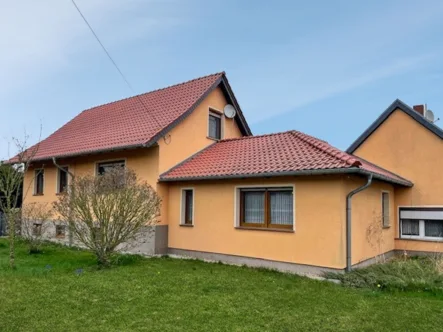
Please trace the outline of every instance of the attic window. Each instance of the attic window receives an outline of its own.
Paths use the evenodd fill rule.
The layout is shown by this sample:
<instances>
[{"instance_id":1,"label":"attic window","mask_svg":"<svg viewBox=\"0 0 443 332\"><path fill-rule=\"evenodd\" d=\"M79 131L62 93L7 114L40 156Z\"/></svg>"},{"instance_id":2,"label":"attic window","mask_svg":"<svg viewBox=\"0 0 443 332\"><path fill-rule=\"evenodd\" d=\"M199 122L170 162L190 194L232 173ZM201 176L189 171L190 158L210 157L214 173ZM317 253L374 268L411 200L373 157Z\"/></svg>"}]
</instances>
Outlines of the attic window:
<instances>
[{"instance_id":1,"label":"attic window","mask_svg":"<svg viewBox=\"0 0 443 332\"><path fill-rule=\"evenodd\" d=\"M210 110L209 115L209 120L208 127L209 125L208 135L210 138L219 140L220 138L221 140L221 115L218 114Z\"/></svg>"}]
</instances>

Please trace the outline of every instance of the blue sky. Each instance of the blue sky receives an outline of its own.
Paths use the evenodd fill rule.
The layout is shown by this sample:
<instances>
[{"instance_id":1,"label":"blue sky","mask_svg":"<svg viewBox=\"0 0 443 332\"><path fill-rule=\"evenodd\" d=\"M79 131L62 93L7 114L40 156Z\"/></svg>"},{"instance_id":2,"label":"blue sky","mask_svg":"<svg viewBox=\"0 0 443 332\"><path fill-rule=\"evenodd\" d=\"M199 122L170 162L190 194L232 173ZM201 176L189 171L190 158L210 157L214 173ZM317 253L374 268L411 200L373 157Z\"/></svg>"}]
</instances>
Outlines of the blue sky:
<instances>
[{"instance_id":1,"label":"blue sky","mask_svg":"<svg viewBox=\"0 0 443 332\"><path fill-rule=\"evenodd\" d=\"M342 149L346 149L370 123L398 97L410 105L424 103L443 119L443 2L438 0L411 1L405 0L375 1L250 1L226 0L222 1L176 0L76 0L79 6L137 92L141 93L219 71L225 71L254 134L296 129L321 138ZM30 136L29 143L37 142L42 124L42 138L46 137L84 109L132 95L84 24L70 1L39 0L4 2L0 14L0 160L16 152L8 142L13 137L23 138L25 132Z\"/></svg>"}]
</instances>

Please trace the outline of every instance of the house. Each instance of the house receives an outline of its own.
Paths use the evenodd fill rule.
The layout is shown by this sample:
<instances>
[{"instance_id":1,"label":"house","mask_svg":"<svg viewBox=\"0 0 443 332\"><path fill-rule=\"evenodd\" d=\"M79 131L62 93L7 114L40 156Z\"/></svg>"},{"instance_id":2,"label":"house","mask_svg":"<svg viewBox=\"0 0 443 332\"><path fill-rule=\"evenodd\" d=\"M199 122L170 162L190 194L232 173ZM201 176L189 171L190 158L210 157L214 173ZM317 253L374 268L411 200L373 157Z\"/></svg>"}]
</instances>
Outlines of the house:
<instances>
[{"instance_id":1,"label":"house","mask_svg":"<svg viewBox=\"0 0 443 332\"><path fill-rule=\"evenodd\" d=\"M425 119L422 114L399 101L395 102L344 152L321 140L295 130L258 136L253 136L225 74L219 73L86 110L40 143L31 168L25 176L25 187L33 188L33 194L26 197L25 202L53 202L66 187L69 177L65 169L76 175L103 173L109 166L122 165L132 169L155 188L163 200L160 221L155 228L155 236L140 250L146 253L167 253L277 269L302 273L317 273L324 270L339 271L371 263L381 254L391 255L398 251L433 252L443 250L440 244L443 239L443 185L439 185L443 131ZM67 235L60 225L53 234L61 238ZM224 114L225 105L230 105L230 113Z\"/></svg>"}]
</instances>

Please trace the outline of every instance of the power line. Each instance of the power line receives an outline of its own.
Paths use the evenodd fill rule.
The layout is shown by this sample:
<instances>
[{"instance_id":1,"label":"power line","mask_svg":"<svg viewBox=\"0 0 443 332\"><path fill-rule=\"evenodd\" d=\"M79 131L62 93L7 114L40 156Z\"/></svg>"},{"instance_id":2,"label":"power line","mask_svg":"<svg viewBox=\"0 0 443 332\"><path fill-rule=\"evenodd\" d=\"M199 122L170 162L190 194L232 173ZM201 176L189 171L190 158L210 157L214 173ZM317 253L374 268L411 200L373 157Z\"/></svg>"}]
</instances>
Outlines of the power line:
<instances>
[{"instance_id":1,"label":"power line","mask_svg":"<svg viewBox=\"0 0 443 332\"><path fill-rule=\"evenodd\" d=\"M139 101L143 107L147 112L151 118L155 121L158 126L161 127L160 123L157 120L149 111L147 107L143 101L140 97L135 91L132 86L127 79L114 60L104 45L101 41L88 21L81 11L77 4L76 4L75 0L71 0L76 9L94 36L107 56L118 72L127 85L131 91Z\"/></svg>"}]
</instances>

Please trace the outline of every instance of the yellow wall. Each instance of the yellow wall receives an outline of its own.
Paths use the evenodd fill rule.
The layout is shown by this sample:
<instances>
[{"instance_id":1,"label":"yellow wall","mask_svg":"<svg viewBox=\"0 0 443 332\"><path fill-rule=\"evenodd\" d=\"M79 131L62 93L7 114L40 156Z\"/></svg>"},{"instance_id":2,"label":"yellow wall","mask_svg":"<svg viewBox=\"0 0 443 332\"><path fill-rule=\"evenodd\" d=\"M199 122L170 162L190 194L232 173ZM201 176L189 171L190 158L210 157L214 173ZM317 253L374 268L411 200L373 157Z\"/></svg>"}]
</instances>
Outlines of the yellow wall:
<instances>
[{"instance_id":1,"label":"yellow wall","mask_svg":"<svg viewBox=\"0 0 443 332\"><path fill-rule=\"evenodd\" d=\"M169 247L173 248L236 255L303 264L336 268L344 268L345 262L345 187L341 177L305 177L295 178L256 179L229 181L171 184L169 190ZM286 185L295 185L295 233L253 230L243 230L234 228L234 214L235 186L277 184ZM180 212L181 188L194 188L195 218L194 227L180 226Z\"/></svg>"},{"instance_id":2,"label":"yellow wall","mask_svg":"<svg viewBox=\"0 0 443 332\"><path fill-rule=\"evenodd\" d=\"M96 163L104 161L119 160L125 159L128 168L134 170L140 179L146 181L152 186L156 188L158 176L158 156L159 148L157 146L149 148L129 150L117 152L91 155L68 159L61 159L56 162L62 166L68 166L70 171L76 176L91 175L95 174L96 168ZM57 199L57 168L49 161L47 163L34 165L29 170L25 176L24 183L24 193L25 191L24 203L30 203L34 202L45 203L51 203ZM44 195L40 196L34 196L34 180L35 168L44 167Z\"/></svg>"},{"instance_id":3,"label":"yellow wall","mask_svg":"<svg viewBox=\"0 0 443 332\"><path fill-rule=\"evenodd\" d=\"M160 174L168 170L174 166L205 147L216 142L212 139L208 138L208 119L210 107L221 112L227 103L222 91L220 88L215 88L202 102L186 119L174 128L163 138L158 141L160 149L159 162L159 168ZM229 119L222 116L222 138L230 138L241 137L242 135L234 119Z\"/></svg>"},{"instance_id":4,"label":"yellow wall","mask_svg":"<svg viewBox=\"0 0 443 332\"><path fill-rule=\"evenodd\" d=\"M437 252L443 252L443 242L424 241L414 240L408 240L396 239L395 242L395 246L397 250L414 251Z\"/></svg>"},{"instance_id":5,"label":"yellow wall","mask_svg":"<svg viewBox=\"0 0 443 332\"><path fill-rule=\"evenodd\" d=\"M398 206L426 206L432 205L443 206L443 178L441 174L443 167L443 140L428 130L402 111L396 110L370 137L353 153L406 178L414 183L413 188L395 188L395 237L399 237ZM415 242L410 245L419 250L421 245L424 251L430 246L424 242ZM404 241L396 243L404 243Z\"/></svg>"},{"instance_id":6,"label":"yellow wall","mask_svg":"<svg viewBox=\"0 0 443 332\"><path fill-rule=\"evenodd\" d=\"M356 264L387 252L394 250L395 246L394 241L396 220L395 222L394 190L393 186L384 182L373 181L370 187L363 191L353 196L352 201L352 264ZM390 202L389 206L390 210L390 227L383 229L382 218L382 191L389 192ZM353 177L346 182L347 186L347 193L365 184L366 180L360 179ZM369 228L373 229L372 236L367 237L367 232Z\"/></svg>"}]
</instances>

